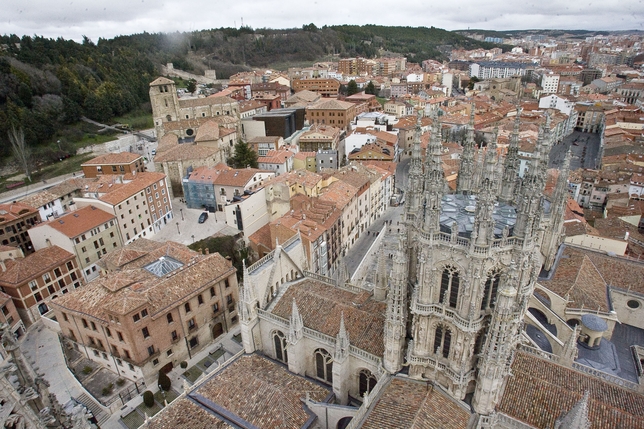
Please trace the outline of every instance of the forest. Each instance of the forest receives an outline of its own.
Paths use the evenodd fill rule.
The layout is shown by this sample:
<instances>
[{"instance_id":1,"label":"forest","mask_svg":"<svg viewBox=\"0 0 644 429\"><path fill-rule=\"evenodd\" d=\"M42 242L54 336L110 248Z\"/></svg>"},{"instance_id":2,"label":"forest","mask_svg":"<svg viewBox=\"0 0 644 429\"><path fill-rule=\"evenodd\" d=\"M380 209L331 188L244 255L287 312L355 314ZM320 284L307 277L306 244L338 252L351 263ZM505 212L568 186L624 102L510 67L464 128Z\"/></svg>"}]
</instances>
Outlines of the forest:
<instances>
[{"instance_id":1,"label":"forest","mask_svg":"<svg viewBox=\"0 0 644 429\"><path fill-rule=\"evenodd\" d=\"M157 77L160 64L171 62L178 68L200 74L208 67L217 70L218 77L226 78L237 72L253 68L297 65L352 56L373 57L389 53L406 56L409 62L419 62L430 58L444 61L452 48L489 48L495 45L477 41L443 29L419 27L353 26L348 25L318 28L312 23L296 29L223 28L181 33L157 34L144 33L94 41L85 37L81 43L69 40L30 36L0 35L0 159L5 160L11 155L8 135L12 128L24 130L24 140L37 157L59 158L74 153L72 142L80 139L82 132L75 124L84 116L105 123L133 111L149 112L149 83Z\"/></svg>"}]
</instances>

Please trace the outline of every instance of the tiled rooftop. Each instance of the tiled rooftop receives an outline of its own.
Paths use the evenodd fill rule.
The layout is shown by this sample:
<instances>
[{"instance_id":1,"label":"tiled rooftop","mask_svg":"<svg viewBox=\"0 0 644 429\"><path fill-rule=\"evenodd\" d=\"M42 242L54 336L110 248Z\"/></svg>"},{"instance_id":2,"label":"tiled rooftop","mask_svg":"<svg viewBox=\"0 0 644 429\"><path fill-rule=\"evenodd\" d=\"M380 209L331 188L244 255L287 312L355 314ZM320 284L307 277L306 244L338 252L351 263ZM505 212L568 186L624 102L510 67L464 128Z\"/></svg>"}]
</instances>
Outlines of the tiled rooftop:
<instances>
[{"instance_id":1,"label":"tiled rooftop","mask_svg":"<svg viewBox=\"0 0 644 429\"><path fill-rule=\"evenodd\" d=\"M99 209L93 206L87 206L66 214L58 218L42 224L47 225L68 237L73 238L107 222L115 218L114 215ZM35 226L36 229L40 226Z\"/></svg>"},{"instance_id":2,"label":"tiled rooftop","mask_svg":"<svg viewBox=\"0 0 644 429\"><path fill-rule=\"evenodd\" d=\"M101 165L124 164L129 164L143 157L140 155L128 152L121 152L119 153L110 153L96 157L83 163L82 166L88 165Z\"/></svg>"},{"instance_id":3,"label":"tiled rooftop","mask_svg":"<svg viewBox=\"0 0 644 429\"><path fill-rule=\"evenodd\" d=\"M6 271L0 272L0 283L7 285L16 287L26 282L47 271L49 271L64 264L65 262L74 258L73 254L57 246L51 246L38 250L24 258L10 259L5 261Z\"/></svg>"},{"instance_id":4,"label":"tiled rooftop","mask_svg":"<svg viewBox=\"0 0 644 429\"><path fill-rule=\"evenodd\" d=\"M215 374L199 387L190 393L190 397L202 397L260 429L289 428L301 428L311 417L302 401L308 395L312 401L325 401L331 392L329 388L289 372L286 367L259 355L243 355L220 372ZM158 426L164 428L169 426Z\"/></svg>"},{"instance_id":5,"label":"tiled rooftop","mask_svg":"<svg viewBox=\"0 0 644 429\"><path fill-rule=\"evenodd\" d=\"M629 429L644 428L644 396L590 376L522 352L518 352L512 365L512 375L508 378L502 399L497 407L497 411L539 428L552 428L558 417L567 412L582 398L585 392L589 391L588 415L592 429L609 429L620 428Z\"/></svg>"},{"instance_id":6,"label":"tiled rooftop","mask_svg":"<svg viewBox=\"0 0 644 429\"><path fill-rule=\"evenodd\" d=\"M366 429L464 429L468 427L470 412L450 398L444 393L423 382L394 377L378 399L361 427Z\"/></svg>"},{"instance_id":7,"label":"tiled rooftop","mask_svg":"<svg viewBox=\"0 0 644 429\"><path fill-rule=\"evenodd\" d=\"M305 326L333 337L338 334L341 315L343 315L351 344L376 356L382 356L384 351L383 335L386 304L372 300L368 292L356 293L310 279L305 279L295 284L291 285L274 307L272 313L288 320L291 314L293 300L295 299Z\"/></svg>"},{"instance_id":8,"label":"tiled rooftop","mask_svg":"<svg viewBox=\"0 0 644 429\"><path fill-rule=\"evenodd\" d=\"M156 172L146 172L142 173L138 173L135 179L121 186L114 186L111 191L103 195L99 199L110 204L115 205L129 198L139 192L143 190L148 186L165 178L165 174Z\"/></svg>"},{"instance_id":9,"label":"tiled rooftop","mask_svg":"<svg viewBox=\"0 0 644 429\"><path fill-rule=\"evenodd\" d=\"M188 398L181 398L172 403L150 421L147 427L149 429L226 429L234 427L223 421Z\"/></svg>"}]
</instances>

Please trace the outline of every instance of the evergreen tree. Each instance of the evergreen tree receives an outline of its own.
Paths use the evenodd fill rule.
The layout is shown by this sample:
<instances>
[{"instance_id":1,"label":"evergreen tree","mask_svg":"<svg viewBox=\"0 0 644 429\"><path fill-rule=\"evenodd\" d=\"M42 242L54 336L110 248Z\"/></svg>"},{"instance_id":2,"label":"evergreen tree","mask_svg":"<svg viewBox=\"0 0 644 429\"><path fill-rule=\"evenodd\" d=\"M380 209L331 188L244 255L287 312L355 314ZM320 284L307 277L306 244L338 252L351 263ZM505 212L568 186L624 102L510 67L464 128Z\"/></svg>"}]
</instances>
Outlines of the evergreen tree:
<instances>
[{"instance_id":1,"label":"evergreen tree","mask_svg":"<svg viewBox=\"0 0 644 429\"><path fill-rule=\"evenodd\" d=\"M240 140L239 140L234 147L235 151L234 155L230 159L229 157L228 163L234 168L247 168L245 167L257 168L258 164L257 160L258 156L256 152L252 150L248 144Z\"/></svg>"},{"instance_id":2,"label":"evergreen tree","mask_svg":"<svg viewBox=\"0 0 644 429\"><path fill-rule=\"evenodd\" d=\"M196 91L197 87L196 82L194 79L190 79L187 83L186 88L189 93L193 93Z\"/></svg>"},{"instance_id":3,"label":"evergreen tree","mask_svg":"<svg viewBox=\"0 0 644 429\"><path fill-rule=\"evenodd\" d=\"M376 91L374 83L372 81L368 81L370 82L366 85L365 92L365 94L369 94L374 95L376 94Z\"/></svg>"},{"instance_id":4,"label":"evergreen tree","mask_svg":"<svg viewBox=\"0 0 644 429\"><path fill-rule=\"evenodd\" d=\"M356 82L353 79L349 81L347 87L347 95L350 96L359 92L358 86Z\"/></svg>"}]
</instances>

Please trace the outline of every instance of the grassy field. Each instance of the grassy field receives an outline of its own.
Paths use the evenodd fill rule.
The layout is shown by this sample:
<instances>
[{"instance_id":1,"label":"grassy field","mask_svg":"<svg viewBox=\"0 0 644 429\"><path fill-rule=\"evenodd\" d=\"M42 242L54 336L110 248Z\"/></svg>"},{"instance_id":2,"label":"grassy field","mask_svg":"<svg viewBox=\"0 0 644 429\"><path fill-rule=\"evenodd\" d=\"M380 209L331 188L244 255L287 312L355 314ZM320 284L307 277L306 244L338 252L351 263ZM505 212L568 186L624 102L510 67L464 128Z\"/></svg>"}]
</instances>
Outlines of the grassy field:
<instances>
[{"instance_id":1,"label":"grassy field","mask_svg":"<svg viewBox=\"0 0 644 429\"><path fill-rule=\"evenodd\" d=\"M152 128L154 127L153 121L151 113L140 110L131 112L121 117L114 118L111 122L115 124L117 123L129 125L133 130L142 130Z\"/></svg>"},{"instance_id":2,"label":"grassy field","mask_svg":"<svg viewBox=\"0 0 644 429\"><path fill-rule=\"evenodd\" d=\"M59 176L76 172L81 170L81 164L94 157L92 154L85 154L71 157L44 167L37 171L32 173L32 183L36 183L45 180L49 180ZM21 172L13 175L0 177L0 191L4 191L12 189L17 189L30 184Z\"/></svg>"}]
</instances>

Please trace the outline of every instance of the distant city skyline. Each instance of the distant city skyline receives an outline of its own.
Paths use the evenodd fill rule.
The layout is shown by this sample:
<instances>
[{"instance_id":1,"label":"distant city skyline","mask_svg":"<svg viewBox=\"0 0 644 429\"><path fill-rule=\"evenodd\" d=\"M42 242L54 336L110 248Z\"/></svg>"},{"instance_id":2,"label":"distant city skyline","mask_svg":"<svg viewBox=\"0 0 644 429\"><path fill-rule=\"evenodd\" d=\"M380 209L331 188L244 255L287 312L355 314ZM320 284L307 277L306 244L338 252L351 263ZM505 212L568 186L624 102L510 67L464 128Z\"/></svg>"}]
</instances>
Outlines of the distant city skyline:
<instances>
[{"instance_id":1,"label":"distant city skyline","mask_svg":"<svg viewBox=\"0 0 644 429\"><path fill-rule=\"evenodd\" d=\"M519 2L458 0L432 3L414 1L401 4L390 2L360 0L348 3L335 0L324 1L316 0L305 4L288 1L256 1L242 0L225 4L199 0L164 0L160 2L116 0L107 1L51 0L6 0L0 20L0 34L35 35L81 41L83 34L95 42L99 39L145 32L184 32L223 27L239 27L243 24L255 28L301 28L303 24L313 23L318 26L349 24L361 25L368 24L406 26L432 26L449 30L481 29L494 30L556 29L577 30L644 30L644 6L641 0L606 0L602 2L572 3L556 0Z\"/></svg>"}]
</instances>

